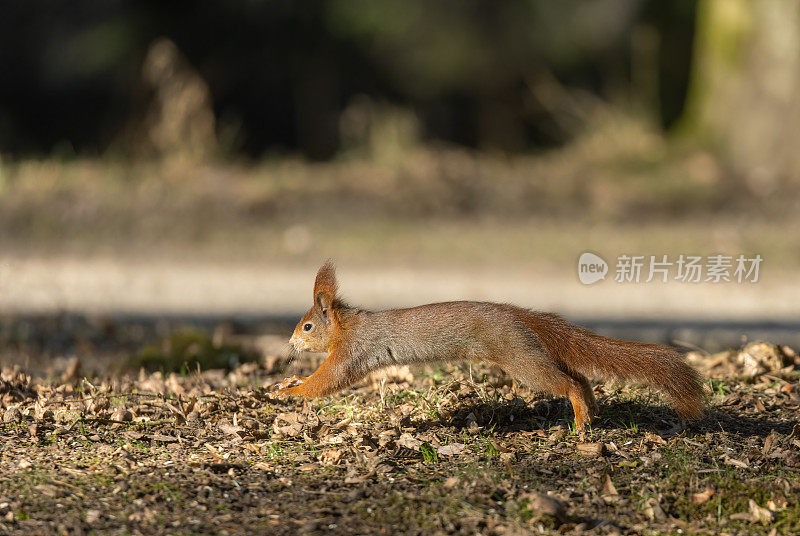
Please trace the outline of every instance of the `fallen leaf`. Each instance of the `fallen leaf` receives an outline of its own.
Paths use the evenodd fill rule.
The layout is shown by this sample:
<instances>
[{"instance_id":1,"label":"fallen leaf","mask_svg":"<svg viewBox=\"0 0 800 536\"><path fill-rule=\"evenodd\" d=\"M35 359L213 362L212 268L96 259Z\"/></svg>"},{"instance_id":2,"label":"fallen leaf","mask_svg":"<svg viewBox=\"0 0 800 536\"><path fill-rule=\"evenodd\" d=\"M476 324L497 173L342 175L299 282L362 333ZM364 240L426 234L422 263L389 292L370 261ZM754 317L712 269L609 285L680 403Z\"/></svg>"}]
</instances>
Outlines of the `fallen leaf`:
<instances>
[{"instance_id":1,"label":"fallen leaf","mask_svg":"<svg viewBox=\"0 0 800 536\"><path fill-rule=\"evenodd\" d=\"M396 442L397 446L408 448L414 450L419 450L423 442L420 440L415 438L408 433L403 433L400 437Z\"/></svg>"},{"instance_id":2,"label":"fallen leaf","mask_svg":"<svg viewBox=\"0 0 800 536\"><path fill-rule=\"evenodd\" d=\"M457 455L464 451L466 445L458 443L454 443L446 445L440 446L437 450L438 454L448 456L452 456Z\"/></svg>"},{"instance_id":3,"label":"fallen leaf","mask_svg":"<svg viewBox=\"0 0 800 536\"><path fill-rule=\"evenodd\" d=\"M765 525L772 523L776 514L767 508L759 506L753 499L749 499L749 510L752 522L759 522Z\"/></svg>"},{"instance_id":4,"label":"fallen leaf","mask_svg":"<svg viewBox=\"0 0 800 536\"><path fill-rule=\"evenodd\" d=\"M340 429L344 429L348 427L352 421L352 418L346 418L341 421L335 424L334 427Z\"/></svg>"},{"instance_id":5,"label":"fallen leaf","mask_svg":"<svg viewBox=\"0 0 800 536\"><path fill-rule=\"evenodd\" d=\"M90 509L85 511L85 519L87 523L92 524L98 521L100 517L101 513L99 510L94 509Z\"/></svg>"},{"instance_id":6,"label":"fallen leaf","mask_svg":"<svg viewBox=\"0 0 800 536\"><path fill-rule=\"evenodd\" d=\"M321 462L327 465L334 465L340 461L344 456L345 452L340 449L330 449L320 454L319 458Z\"/></svg>"},{"instance_id":7,"label":"fallen leaf","mask_svg":"<svg viewBox=\"0 0 800 536\"><path fill-rule=\"evenodd\" d=\"M10 408L5 411L3 417L3 421L7 423L18 423L22 421L22 415L20 411L16 408Z\"/></svg>"},{"instance_id":8,"label":"fallen leaf","mask_svg":"<svg viewBox=\"0 0 800 536\"><path fill-rule=\"evenodd\" d=\"M661 506L658 499L654 497L650 497L644 504L644 514L652 521L662 521L667 517Z\"/></svg>"},{"instance_id":9,"label":"fallen leaf","mask_svg":"<svg viewBox=\"0 0 800 536\"><path fill-rule=\"evenodd\" d=\"M704 491L692 494L692 503L696 505L700 505L705 503L714 495L715 491L712 487L707 487Z\"/></svg>"},{"instance_id":10,"label":"fallen leaf","mask_svg":"<svg viewBox=\"0 0 800 536\"><path fill-rule=\"evenodd\" d=\"M587 456L602 456L605 452L605 445L602 443L579 443L576 448L579 454Z\"/></svg>"},{"instance_id":11,"label":"fallen leaf","mask_svg":"<svg viewBox=\"0 0 800 536\"><path fill-rule=\"evenodd\" d=\"M737 467L745 469L749 468L749 464L743 461L732 458L726 454L723 458L724 463Z\"/></svg>"},{"instance_id":12,"label":"fallen leaf","mask_svg":"<svg viewBox=\"0 0 800 536\"><path fill-rule=\"evenodd\" d=\"M786 498L782 496L780 496L774 499L770 499L767 503L766 507L770 510L774 512L780 511L784 509L788 506L788 502Z\"/></svg>"},{"instance_id":13,"label":"fallen leaf","mask_svg":"<svg viewBox=\"0 0 800 536\"><path fill-rule=\"evenodd\" d=\"M604 478L603 486L601 492L602 496L612 497L619 496L618 492L611 479L610 475L606 474Z\"/></svg>"},{"instance_id":14,"label":"fallen leaf","mask_svg":"<svg viewBox=\"0 0 800 536\"><path fill-rule=\"evenodd\" d=\"M122 407L117 407L114 411L111 416L111 420L123 422L131 422L133 419L133 414L129 411Z\"/></svg>"},{"instance_id":15,"label":"fallen leaf","mask_svg":"<svg viewBox=\"0 0 800 536\"><path fill-rule=\"evenodd\" d=\"M526 494L521 497L523 500L528 499L528 508L533 512L537 514L550 516L555 518L561 522L567 521L565 504L560 500L554 497L540 493L534 492Z\"/></svg>"},{"instance_id":16,"label":"fallen leaf","mask_svg":"<svg viewBox=\"0 0 800 536\"><path fill-rule=\"evenodd\" d=\"M752 342L745 346L739 353L737 358L744 374L750 376L756 376L768 372L776 371L783 367L783 358L782 354L776 345L763 342Z\"/></svg>"},{"instance_id":17,"label":"fallen leaf","mask_svg":"<svg viewBox=\"0 0 800 536\"><path fill-rule=\"evenodd\" d=\"M763 455L768 455L775 443L777 438L777 433L773 429L767 437L766 437L762 451Z\"/></svg>"},{"instance_id":18,"label":"fallen leaf","mask_svg":"<svg viewBox=\"0 0 800 536\"><path fill-rule=\"evenodd\" d=\"M318 470L321 466L317 463L315 463L311 462L313 463L308 463L298 466L297 469L301 471L305 471L305 472Z\"/></svg>"},{"instance_id":19,"label":"fallen leaf","mask_svg":"<svg viewBox=\"0 0 800 536\"><path fill-rule=\"evenodd\" d=\"M647 432L644 437L644 441L648 443L654 443L659 445L663 445L667 443L665 439L658 435L650 432Z\"/></svg>"},{"instance_id":20,"label":"fallen leaf","mask_svg":"<svg viewBox=\"0 0 800 536\"><path fill-rule=\"evenodd\" d=\"M178 437L161 434L156 433L151 436L151 440L167 443L177 442L179 441Z\"/></svg>"},{"instance_id":21,"label":"fallen leaf","mask_svg":"<svg viewBox=\"0 0 800 536\"><path fill-rule=\"evenodd\" d=\"M243 427L233 425L225 421L221 421L218 426L223 433L227 435L235 435L240 438L245 432Z\"/></svg>"},{"instance_id":22,"label":"fallen leaf","mask_svg":"<svg viewBox=\"0 0 800 536\"><path fill-rule=\"evenodd\" d=\"M513 452L501 452L500 454L500 458L504 463L508 464L515 460L517 455Z\"/></svg>"}]
</instances>

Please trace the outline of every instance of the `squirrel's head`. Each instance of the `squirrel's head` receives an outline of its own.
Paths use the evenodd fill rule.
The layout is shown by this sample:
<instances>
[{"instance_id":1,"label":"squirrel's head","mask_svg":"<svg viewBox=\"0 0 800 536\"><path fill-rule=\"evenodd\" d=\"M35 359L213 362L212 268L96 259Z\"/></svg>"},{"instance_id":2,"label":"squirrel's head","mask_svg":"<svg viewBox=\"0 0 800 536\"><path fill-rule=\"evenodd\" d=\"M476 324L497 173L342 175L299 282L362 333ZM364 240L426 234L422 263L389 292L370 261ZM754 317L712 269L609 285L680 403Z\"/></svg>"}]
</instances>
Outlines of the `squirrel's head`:
<instances>
[{"instance_id":1,"label":"squirrel's head","mask_svg":"<svg viewBox=\"0 0 800 536\"><path fill-rule=\"evenodd\" d=\"M338 327L338 320L335 309L336 303L337 283L333 264L329 259L318 271L315 282L313 296L314 305L302 318L297 325L289 342L296 350L317 351L327 351L330 346L333 334Z\"/></svg>"}]
</instances>

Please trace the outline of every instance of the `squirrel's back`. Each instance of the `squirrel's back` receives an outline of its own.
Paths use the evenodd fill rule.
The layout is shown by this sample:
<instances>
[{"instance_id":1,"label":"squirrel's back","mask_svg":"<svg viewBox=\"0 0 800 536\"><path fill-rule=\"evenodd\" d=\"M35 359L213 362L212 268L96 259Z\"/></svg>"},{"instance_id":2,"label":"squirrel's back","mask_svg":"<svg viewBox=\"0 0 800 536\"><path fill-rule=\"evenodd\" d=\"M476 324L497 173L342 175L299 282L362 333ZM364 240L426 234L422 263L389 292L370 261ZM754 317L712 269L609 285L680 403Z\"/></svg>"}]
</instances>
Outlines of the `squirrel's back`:
<instances>
[{"instance_id":1,"label":"squirrel's back","mask_svg":"<svg viewBox=\"0 0 800 536\"><path fill-rule=\"evenodd\" d=\"M350 343L353 347L350 352L358 353L368 349L372 352L385 353L393 360L392 364L408 364L418 362L476 359L498 361L512 349L525 352L538 345L518 315L525 310L510 305L485 302L455 301L430 304L409 308L374 312L360 311L353 316L352 325L348 330L348 320L343 321L344 331L355 334Z\"/></svg>"}]
</instances>

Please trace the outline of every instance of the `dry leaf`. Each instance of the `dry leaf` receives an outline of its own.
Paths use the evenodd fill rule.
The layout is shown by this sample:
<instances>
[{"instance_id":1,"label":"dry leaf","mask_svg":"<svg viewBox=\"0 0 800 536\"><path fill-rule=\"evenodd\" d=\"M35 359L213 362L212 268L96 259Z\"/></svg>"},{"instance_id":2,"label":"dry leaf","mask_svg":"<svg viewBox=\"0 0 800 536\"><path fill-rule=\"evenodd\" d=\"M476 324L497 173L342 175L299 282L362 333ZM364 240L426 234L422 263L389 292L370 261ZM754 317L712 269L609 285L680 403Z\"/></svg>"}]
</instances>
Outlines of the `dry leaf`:
<instances>
[{"instance_id":1,"label":"dry leaf","mask_svg":"<svg viewBox=\"0 0 800 536\"><path fill-rule=\"evenodd\" d=\"M303 464L297 467L298 470L306 472L318 470L321 466L317 463L312 463L314 462L310 463Z\"/></svg>"},{"instance_id":2,"label":"dry leaf","mask_svg":"<svg viewBox=\"0 0 800 536\"><path fill-rule=\"evenodd\" d=\"M749 513L753 522L759 522L765 525L774 522L775 513L767 508L758 506L758 504L753 499L749 499Z\"/></svg>"},{"instance_id":3,"label":"dry leaf","mask_svg":"<svg viewBox=\"0 0 800 536\"><path fill-rule=\"evenodd\" d=\"M737 356L738 361L745 375L756 376L768 372L780 370L783 366L783 356L777 346L763 342L752 342L745 346Z\"/></svg>"},{"instance_id":4,"label":"dry leaf","mask_svg":"<svg viewBox=\"0 0 800 536\"><path fill-rule=\"evenodd\" d=\"M451 476L453 477L449 477L444 483L443 486L447 489L451 489L459 483L459 478L454 476Z\"/></svg>"},{"instance_id":5,"label":"dry leaf","mask_svg":"<svg viewBox=\"0 0 800 536\"><path fill-rule=\"evenodd\" d=\"M564 503L555 497L535 492L524 495L520 498L528 500L528 508L533 512L538 514L551 516L562 522L567 521L566 509Z\"/></svg>"},{"instance_id":6,"label":"dry leaf","mask_svg":"<svg viewBox=\"0 0 800 536\"><path fill-rule=\"evenodd\" d=\"M178 437L161 434L156 433L151 436L152 440L161 442L168 443L178 442L179 441Z\"/></svg>"},{"instance_id":7,"label":"dry leaf","mask_svg":"<svg viewBox=\"0 0 800 536\"><path fill-rule=\"evenodd\" d=\"M605 445L602 443L579 443L577 446L577 450L579 454L587 456L602 456L605 452Z\"/></svg>"},{"instance_id":8,"label":"dry leaf","mask_svg":"<svg viewBox=\"0 0 800 536\"><path fill-rule=\"evenodd\" d=\"M352 421L352 418L346 418L341 421L335 424L334 427L340 429L342 429L347 428Z\"/></svg>"},{"instance_id":9,"label":"dry leaf","mask_svg":"<svg viewBox=\"0 0 800 536\"><path fill-rule=\"evenodd\" d=\"M666 518L666 514L661 507L658 499L654 497L650 497L644 504L644 514L652 521L662 521Z\"/></svg>"},{"instance_id":10,"label":"dry leaf","mask_svg":"<svg viewBox=\"0 0 800 536\"><path fill-rule=\"evenodd\" d=\"M114 410L111 416L111 420L123 422L128 422L132 421L134 416L131 412L127 410L123 407L119 407Z\"/></svg>"},{"instance_id":11,"label":"dry leaf","mask_svg":"<svg viewBox=\"0 0 800 536\"><path fill-rule=\"evenodd\" d=\"M723 458L724 463L737 467L745 469L749 468L749 464L745 462L732 458L726 454Z\"/></svg>"},{"instance_id":12,"label":"dry leaf","mask_svg":"<svg viewBox=\"0 0 800 536\"><path fill-rule=\"evenodd\" d=\"M301 434L303 427L303 416L296 412L290 413L279 413L276 418L273 424L273 431L280 437L294 437Z\"/></svg>"},{"instance_id":13,"label":"dry leaf","mask_svg":"<svg viewBox=\"0 0 800 536\"><path fill-rule=\"evenodd\" d=\"M96 523L100 519L101 513L99 510L94 509L90 509L85 511L85 518L87 523L90 524Z\"/></svg>"},{"instance_id":14,"label":"dry leaf","mask_svg":"<svg viewBox=\"0 0 800 536\"><path fill-rule=\"evenodd\" d=\"M502 452L501 451L500 456L501 461L507 464L509 464L516 459L516 454L513 452Z\"/></svg>"},{"instance_id":15,"label":"dry leaf","mask_svg":"<svg viewBox=\"0 0 800 536\"><path fill-rule=\"evenodd\" d=\"M764 445L762 451L763 455L767 456L772 449L776 441L777 437L777 433L773 429L765 440Z\"/></svg>"},{"instance_id":16,"label":"dry leaf","mask_svg":"<svg viewBox=\"0 0 800 536\"><path fill-rule=\"evenodd\" d=\"M651 432L647 432L644 437L644 441L648 443L654 443L660 445L664 445L667 443L665 439L658 435Z\"/></svg>"},{"instance_id":17,"label":"dry leaf","mask_svg":"<svg viewBox=\"0 0 800 536\"><path fill-rule=\"evenodd\" d=\"M331 435L324 439L323 444L334 445L340 445L345 442L346 436L344 435Z\"/></svg>"},{"instance_id":18,"label":"dry leaf","mask_svg":"<svg viewBox=\"0 0 800 536\"><path fill-rule=\"evenodd\" d=\"M788 502L786 498L782 496L776 497L778 498L768 500L766 506L770 510L774 512L780 511L784 509L788 506Z\"/></svg>"},{"instance_id":19,"label":"dry leaf","mask_svg":"<svg viewBox=\"0 0 800 536\"><path fill-rule=\"evenodd\" d=\"M225 421L221 421L218 426L223 433L227 435L235 435L239 438L245 434L244 428L240 426L235 426Z\"/></svg>"},{"instance_id":20,"label":"dry leaf","mask_svg":"<svg viewBox=\"0 0 800 536\"><path fill-rule=\"evenodd\" d=\"M452 456L457 455L463 452L466 446L464 444L456 443L440 446L437 450L438 454L448 456Z\"/></svg>"},{"instance_id":21,"label":"dry leaf","mask_svg":"<svg viewBox=\"0 0 800 536\"><path fill-rule=\"evenodd\" d=\"M408 433L403 433L400 437L396 442L397 446L408 448L414 450L419 450L422 444L421 440L415 438Z\"/></svg>"},{"instance_id":22,"label":"dry leaf","mask_svg":"<svg viewBox=\"0 0 800 536\"><path fill-rule=\"evenodd\" d=\"M712 487L707 487L704 491L692 494L692 503L696 505L700 505L705 503L714 495L715 491Z\"/></svg>"},{"instance_id":23,"label":"dry leaf","mask_svg":"<svg viewBox=\"0 0 800 536\"><path fill-rule=\"evenodd\" d=\"M603 496L614 497L619 495L617 490L612 481L610 475L606 474L604 480L601 493Z\"/></svg>"},{"instance_id":24,"label":"dry leaf","mask_svg":"<svg viewBox=\"0 0 800 536\"><path fill-rule=\"evenodd\" d=\"M22 415L18 408L10 408L5 411L3 417L3 421L7 423L18 423L22 421Z\"/></svg>"},{"instance_id":25,"label":"dry leaf","mask_svg":"<svg viewBox=\"0 0 800 536\"><path fill-rule=\"evenodd\" d=\"M327 465L333 465L340 461L344 456L345 452L340 449L331 449L322 453L319 457L320 461Z\"/></svg>"}]
</instances>

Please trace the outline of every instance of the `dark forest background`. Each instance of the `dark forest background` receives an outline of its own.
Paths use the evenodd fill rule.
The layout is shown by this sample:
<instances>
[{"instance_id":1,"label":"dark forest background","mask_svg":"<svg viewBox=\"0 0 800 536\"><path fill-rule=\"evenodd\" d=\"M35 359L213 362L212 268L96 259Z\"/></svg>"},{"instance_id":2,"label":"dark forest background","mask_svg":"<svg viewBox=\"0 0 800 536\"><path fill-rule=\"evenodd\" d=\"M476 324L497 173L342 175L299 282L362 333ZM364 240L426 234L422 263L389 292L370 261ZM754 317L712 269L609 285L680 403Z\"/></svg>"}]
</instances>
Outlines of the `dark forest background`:
<instances>
[{"instance_id":1,"label":"dark forest background","mask_svg":"<svg viewBox=\"0 0 800 536\"><path fill-rule=\"evenodd\" d=\"M236 255L315 263L322 254L370 259L384 246L387 258L411 258L427 246L430 256L448 260L447 247L460 243L461 258L482 261L571 259L600 221L616 229L591 242L651 243L649 227L685 221L694 231L668 234L669 248L762 251L789 264L800 263L799 249L787 246L786 229L795 229L800 198L800 4L794 0L560 0L357 0L165 2L118 0L39 1L0 4L0 245L7 250L82 251L106 247L116 253L158 242L193 250L206 243L213 252L237 242ZM503 244L485 236L522 236ZM543 244L529 245L533 231ZM687 234L703 243L684 244ZM566 248L564 238L581 242Z\"/></svg>"},{"instance_id":2,"label":"dark forest background","mask_svg":"<svg viewBox=\"0 0 800 536\"><path fill-rule=\"evenodd\" d=\"M207 87L216 130L230 152L254 157L295 151L311 159L329 159L343 151L358 133L358 113L369 103L385 108L396 106L413 114L421 139L480 149L520 152L561 145L573 137L576 109L568 109L562 101L565 87L575 98L595 98L643 108L663 129L671 129L684 110L692 65L697 9L694 1L625 0L567 1L562 2L378 0L351 1L250 1L156 2L113 0L103 1L4 2L0 15L0 153L21 156L53 153L95 155L109 151L130 152L131 134L152 103L154 88L142 70L154 42L167 38Z\"/></svg>"}]
</instances>

